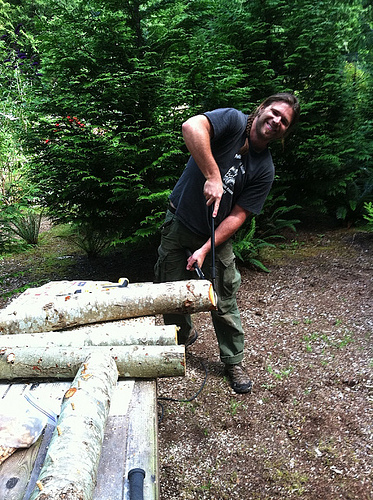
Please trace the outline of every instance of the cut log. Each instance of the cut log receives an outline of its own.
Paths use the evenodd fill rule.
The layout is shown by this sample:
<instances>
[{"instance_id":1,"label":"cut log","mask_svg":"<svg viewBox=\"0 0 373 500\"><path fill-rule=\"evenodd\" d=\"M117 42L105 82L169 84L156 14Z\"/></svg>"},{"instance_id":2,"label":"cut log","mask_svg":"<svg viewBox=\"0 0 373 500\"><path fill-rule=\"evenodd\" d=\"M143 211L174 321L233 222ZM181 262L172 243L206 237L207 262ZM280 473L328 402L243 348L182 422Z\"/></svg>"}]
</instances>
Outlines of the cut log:
<instances>
[{"instance_id":1,"label":"cut log","mask_svg":"<svg viewBox=\"0 0 373 500\"><path fill-rule=\"evenodd\" d=\"M41 332L29 334L22 334L4 335L0 336L1 347L31 347L64 346L68 347L99 346L104 346L145 345L177 345L177 329L176 325L157 326L144 324L142 325L125 326L111 323L104 323L99 325L93 325L72 330L53 332Z\"/></svg>"},{"instance_id":2,"label":"cut log","mask_svg":"<svg viewBox=\"0 0 373 500\"><path fill-rule=\"evenodd\" d=\"M106 352L97 351L88 356L80 368L70 388L66 393L62 404L61 411L48 451L35 488L31 496L31 500L91 500L96 483L98 467L104 435L104 431L109 411L111 398L117 382L118 374L114 359Z\"/></svg>"},{"instance_id":3,"label":"cut log","mask_svg":"<svg viewBox=\"0 0 373 500\"><path fill-rule=\"evenodd\" d=\"M185 376L185 345L177 345L173 346L115 346L109 347L94 346L77 348L61 347L40 347L30 348L26 347L0 348L0 380L11 380L19 378L42 378L73 379L77 373L81 364L90 352L95 353L102 353L103 356L108 354L115 360L118 370L119 376L129 378L151 378L181 376Z\"/></svg>"},{"instance_id":4,"label":"cut log","mask_svg":"<svg viewBox=\"0 0 373 500\"><path fill-rule=\"evenodd\" d=\"M216 297L213 291L211 283L206 280L192 280L187 281L170 282L158 284L148 283L133 285L126 288L114 288L109 291L100 291L96 293L82 293L66 296L40 297L29 302L22 301L22 307L18 307L16 301L0 312L0 332L4 334L27 333L58 330L79 325L120 319L159 314L174 313L186 314L216 309Z\"/></svg>"},{"instance_id":5,"label":"cut log","mask_svg":"<svg viewBox=\"0 0 373 500\"><path fill-rule=\"evenodd\" d=\"M4 446L0 446L0 464L2 463L17 450L17 448Z\"/></svg>"}]
</instances>

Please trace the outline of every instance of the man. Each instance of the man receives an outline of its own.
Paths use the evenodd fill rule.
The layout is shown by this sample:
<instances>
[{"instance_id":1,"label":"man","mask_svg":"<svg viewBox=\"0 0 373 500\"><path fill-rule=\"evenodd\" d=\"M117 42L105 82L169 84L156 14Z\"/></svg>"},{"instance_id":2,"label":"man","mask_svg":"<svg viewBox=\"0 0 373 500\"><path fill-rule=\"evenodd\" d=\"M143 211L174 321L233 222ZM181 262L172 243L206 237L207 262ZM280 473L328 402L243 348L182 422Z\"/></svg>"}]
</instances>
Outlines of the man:
<instances>
[{"instance_id":1,"label":"man","mask_svg":"<svg viewBox=\"0 0 373 500\"><path fill-rule=\"evenodd\" d=\"M216 291L218 298L218 310L211 313L220 351L220 357L225 366L233 390L238 393L249 393L253 385L242 364L244 347L244 335L236 300L236 294L240 285L241 278L236 266L231 242L231 238L251 213L259 215L274 179L274 168L268 145L273 141L282 139L288 134L299 118L300 106L295 96L287 93L280 93L269 97L249 116L233 108L219 109L189 118L182 126L184 141L191 155L186 167L170 196L170 203L162 229L162 238L158 252L159 256L155 269L156 280L160 282L189 279L196 263L201 268L206 276L210 277L211 259L211 228L209 210L213 210L215 225L216 265ZM178 342L189 346L198 338L189 315L164 315L164 323L179 325ZM186 249L191 252L186 262Z\"/></svg>"}]
</instances>

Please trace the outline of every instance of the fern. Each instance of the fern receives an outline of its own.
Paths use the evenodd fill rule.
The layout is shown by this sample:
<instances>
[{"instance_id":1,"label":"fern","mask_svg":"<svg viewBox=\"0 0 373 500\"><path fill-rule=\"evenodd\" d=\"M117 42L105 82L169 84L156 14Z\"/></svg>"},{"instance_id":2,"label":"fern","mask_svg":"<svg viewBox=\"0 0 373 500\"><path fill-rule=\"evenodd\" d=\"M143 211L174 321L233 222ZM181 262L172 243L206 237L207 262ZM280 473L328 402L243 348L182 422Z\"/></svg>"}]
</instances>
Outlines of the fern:
<instances>
[{"instance_id":1,"label":"fern","mask_svg":"<svg viewBox=\"0 0 373 500\"><path fill-rule=\"evenodd\" d=\"M266 272L270 272L268 268L259 260L259 255L262 248L269 247L274 247L275 245L259 238L255 238L256 226L256 220L254 216L250 222L250 226L247 231L245 224L236 234L236 237L233 242L233 249L236 257L244 263L252 265Z\"/></svg>"},{"instance_id":2,"label":"fern","mask_svg":"<svg viewBox=\"0 0 373 500\"><path fill-rule=\"evenodd\" d=\"M371 202L368 202L364 203L364 208L367 213L366 212L363 216L367 221L367 227L369 231L373 231L373 203Z\"/></svg>"}]
</instances>

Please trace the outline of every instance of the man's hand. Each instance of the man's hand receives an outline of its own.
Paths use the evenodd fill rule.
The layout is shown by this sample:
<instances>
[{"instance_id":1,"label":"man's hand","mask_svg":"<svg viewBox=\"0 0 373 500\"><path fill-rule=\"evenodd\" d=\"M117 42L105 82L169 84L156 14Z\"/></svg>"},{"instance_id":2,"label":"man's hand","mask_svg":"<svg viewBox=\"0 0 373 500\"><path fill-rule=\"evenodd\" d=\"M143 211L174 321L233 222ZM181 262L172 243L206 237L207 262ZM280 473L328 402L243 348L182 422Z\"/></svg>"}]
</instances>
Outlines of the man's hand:
<instances>
[{"instance_id":1,"label":"man's hand","mask_svg":"<svg viewBox=\"0 0 373 500\"><path fill-rule=\"evenodd\" d=\"M250 213L236 204L229 215L218 226L215 231L215 245L218 246L232 237L245 221L249 214ZM193 252L194 253L188 257L186 269L192 271L194 270L194 263L197 263L198 267L202 268L206 256L211 250L211 238L209 238L203 246Z\"/></svg>"},{"instance_id":2,"label":"man's hand","mask_svg":"<svg viewBox=\"0 0 373 500\"><path fill-rule=\"evenodd\" d=\"M223 187L221 179L216 181L207 179L204 185L204 189L203 193L206 199L206 205L208 206L213 205L214 208L213 213L213 217L216 217L217 215L220 203L223 193Z\"/></svg>"},{"instance_id":3,"label":"man's hand","mask_svg":"<svg viewBox=\"0 0 373 500\"><path fill-rule=\"evenodd\" d=\"M202 247L198 249L188 258L187 262L187 266L186 269L192 271L194 271L194 265L197 264L199 268L202 268L206 255L207 254L203 247Z\"/></svg>"}]
</instances>

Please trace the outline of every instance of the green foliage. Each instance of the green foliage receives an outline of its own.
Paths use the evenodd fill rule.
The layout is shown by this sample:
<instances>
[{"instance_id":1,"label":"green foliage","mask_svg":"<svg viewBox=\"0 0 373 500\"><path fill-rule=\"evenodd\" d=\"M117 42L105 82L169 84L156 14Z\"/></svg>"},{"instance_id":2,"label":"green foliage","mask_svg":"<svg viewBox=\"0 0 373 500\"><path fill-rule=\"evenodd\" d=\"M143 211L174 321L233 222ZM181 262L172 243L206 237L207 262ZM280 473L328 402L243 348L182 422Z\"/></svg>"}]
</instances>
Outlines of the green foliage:
<instances>
[{"instance_id":1,"label":"green foliage","mask_svg":"<svg viewBox=\"0 0 373 500\"><path fill-rule=\"evenodd\" d=\"M62 3L28 0L21 2L0 0L0 208L19 202L20 195L32 207L34 196L32 186L38 186L37 198L55 221L72 223L101 234L104 241L109 230L112 243L135 243L154 234L165 209L168 195L184 167L187 155L180 131L181 124L189 116L215 107L232 106L249 112L270 93L286 90L294 91L302 101L302 119L294 137L287 139L284 147L274 144L272 148L278 176L275 189L286 193L286 199L278 199L276 207L259 216L257 236L248 231L247 255L258 244L297 222L286 217L298 205L331 214L351 224L362 217L364 203L372 201L371 181L373 173L372 68L373 63L372 6L359 0L328 1L294 0L249 1L237 0L207 1L154 0L125 2L114 0L67 0Z\"/></svg>"},{"instance_id":2,"label":"green foliage","mask_svg":"<svg viewBox=\"0 0 373 500\"><path fill-rule=\"evenodd\" d=\"M19 238L29 245L37 245L38 243L41 222L43 214L42 210L32 207L23 206L19 204L12 205L3 207L0 213L0 250L4 251L12 246L15 247L19 241Z\"/></svg>"},{"instance_id":3,"label":"green foliage","mask_svg":"<svg viewBox=\"0 0 373 500\"><path fill-rule=\"evenodd\" d=\"M367 169L372 171L372 155L371 126L367 120L369 113L369 73L362 71L365 60L364 50L356 52L358 38L361 49L371 43L366 36L361 21L364 11L360 2L320 2L316 3L296 2L298 9L292 11L287 20L280 15L275 24L282 25L289 38L282 45L285 56L278 60L285 62L285 74L293 80L292 87L296 89L302 104L302 119L295 138L290 139L284 152L280 147L275 148L275 161L280 180L291 187L287 193L289 201L307 207L316 207L319 212L335 213L342 204L347 205L351 195L348 191L352 179L359 184ZM307 8L307 23L302 22ZM288 3L290 9L295 6Z\"/></svg>"},{"instance_id":4,"label":"green foliage","mask_svg":"<svg viewBox=\"0 0 373 500\"><path fill-rule=\"evenodd\" d=\"M281 232L287 229L296 232L296 225L301 221L298 219L289 219L288 217L289 213L302 207L299 205L288 205L286 196L283 191L283 189L288 189L281 186L274 186L265 203L262 213L257 217L258 225L258 233L260 237L266 239L273 238L277 239L282 238Z\"/></svg>"},{"instance_id":5,"label":"green foliage","mask_svg":"<svg viewBox=\"0 0 373 500\"><path fill-rule=\"evenodd\" d=\"M368 202L364 204L364 208L366 212L363 216L367 221L367 226L370 231L373 231L373 204L372 202Z\"/></svg>"},{"instance_id":6,"label":"green foliage","mask_svg":"<svg viewBox=\"0 0 373 500\"><path fill-rule=\"evenodd\" d=\"M295 225L300 222L298 219L288 219L287 215L293 210L300 208L298 205L286 206L286 198L284 194L278 194L276 187L268 197L262 213L258 216L252 218L242 226L236 234L233 246L235 254L243 263L253 265L266 272L269 272L268 268L259 260L260 252L263 248L276 246L271 241L284 238L281 233L285 230L289 230L296 231Z\"/></svg>"},{"instance_id":7,"label":"green foliage","mask_svg":"<svg viewBox=\"0 0 373 500\"><path fill-rule=\"evenodd\" d=\"M347 184L345 194L341 201L343 204L337 207L336 215L338 219L344 220L349 226L362 219L363 214L366 203L373 198L373 169L365 169L361 172L357 171L351 174L351 178Z\"/></svg>"},{"instance_id":8,"label":"green foliage","mask_svg":"<svg viewBox=\"0 0 373 500\"><path fill-rule=\"evenodd\" d=\"M165 206L165 193L176 180L175 165L179 164L181 136L173 131L177 119L162 103L158 89L163 89L161 60L154 51L151 31L142 31L140 27L147 17L155 13L141 1L126 7L114 8L115 2L99 2L73 3L64 9L51 6L53 17L49 22L46 15L40 18L45 25L39 49L45 54L42 65L42 94L37 102L38 126L29 130L28 139L29 152L33 154L29 171L32 181L43 187L43 200L55 221L83 224L105 232L107 227L120 228L122 239L153 231L157 217L161 205Z\"/></svg>"},{"instance_id":9,"label":"green foliage","mask_svg":"<svg viewBox=\"0 0 373 500\"><path fill-rule=\"evenodd\" d=\"M260 250L265 247L274 247L275 245L269 242L255 236L256 228L256 220L254 216L250 222L249 229L245 223L237 232L233 244L233 249L237 258L247 265L252 265L265 272L269 272L269 270L259 259Z\"/></svg>"},{"instance_id":10,"label":"green foliage","mask_svg":"<svg viewBox=\"0 0 373 500\"><path fill-rule=\"evenodd\" d=\"M0 59L1 63L0 80L0 228L0 247L3 251L11 245L15 245L18 241L13 237L16 235L27 243L33 245L37 244L41 217L41 213L32 207L37 201L37 190L27 179L27 158L23 149L23 135L29 124L29 119L27 111L27 104L33 89L33 84L37 76L38 63L33 50L33 37L25 32L23 25L17 18L17 9L8 3L0 1L1 14L0 19Z\"/></svg>"},{"instance_id":11,"label":"green foliage","mask_svg":"<svg viewBox=\"0 0 373 500\"><path fill-rule=\"evenodd\" d=\"M90 224L73 224L68 228L68 232L60 236L60 237L65 239L85 252L89 258L93 258L97 257L103 253L112 245L112 236L109 231L104 232L102 229L98 230Z\"/></svg>"},{"instance_id":12,"label":"green foliage","mask_svg":"<svg viewBox=\"0 0 373 500\"><path fill-rule=\"evenodd\" d=\"M6 225L8 231L15 234L23 240L28 244L33 245L37 245L39 236L40 228L42 217L42 212L37 212L33 210L29 210L26 212L17 214L9 220Z\"/></svg>"}]
</instances>

